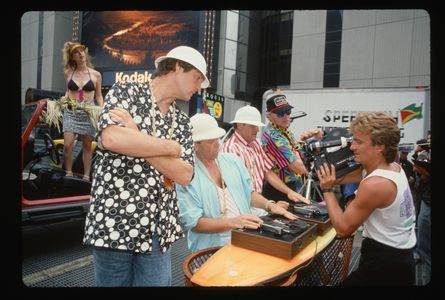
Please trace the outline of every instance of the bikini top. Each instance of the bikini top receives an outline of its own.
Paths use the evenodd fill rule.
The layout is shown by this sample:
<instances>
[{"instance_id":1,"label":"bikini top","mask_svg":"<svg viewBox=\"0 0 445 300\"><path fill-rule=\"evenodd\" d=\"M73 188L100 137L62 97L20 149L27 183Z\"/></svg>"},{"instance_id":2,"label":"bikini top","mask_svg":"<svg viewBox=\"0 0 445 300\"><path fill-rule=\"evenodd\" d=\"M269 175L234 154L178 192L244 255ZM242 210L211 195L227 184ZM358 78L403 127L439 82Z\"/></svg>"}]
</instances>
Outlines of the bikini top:
<instances>
[{"instance_id":1,"label":"bikini top","mask_svg":"<svg viewBox=\"0 0 445 300\"><path fill-rule=\"evenodd\" d=\"M82 90L87 92L94 91L95 91L95 87L93 81L91 80L91 76L88 68L88 72L90 79L82 88ZM71 76L71 78L67 86L69 90L74 91L78 91L79 89L79 87L72 79L74 72L76 71L74 70Z\"/></svg>"}]
</instances>

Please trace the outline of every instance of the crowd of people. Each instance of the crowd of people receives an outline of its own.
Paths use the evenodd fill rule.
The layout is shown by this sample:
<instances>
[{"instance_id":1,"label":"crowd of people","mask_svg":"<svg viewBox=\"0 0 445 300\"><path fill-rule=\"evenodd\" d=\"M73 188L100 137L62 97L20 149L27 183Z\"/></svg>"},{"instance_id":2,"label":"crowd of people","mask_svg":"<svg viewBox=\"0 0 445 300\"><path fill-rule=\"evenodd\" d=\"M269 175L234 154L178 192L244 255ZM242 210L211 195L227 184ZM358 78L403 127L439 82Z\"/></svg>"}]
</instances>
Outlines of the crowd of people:
<instances>
[{"instance_id":1,"label":"crowd of people","mask_svg":"<svg viewBox=\"0 0 445 300\"><path fill-rule=\"evenodd\" d=\"M94 69L85 45L67 42L64 47L66 98L102 106L96 130L83 112L65 111L63 121L64 141L64 162L67 176L72 176L72 149L76 135L82 135L84 171L83 180L90 180L91 160L91 142L97 138L97 158L92 166L90 209L87 213L83 243L92 247L96 286L171 286L171 245L177 240L186 236L189 249L194 251L230 243L230 230L241 228L258 229L262 222L261 215L276 214L292 220L298 217L289 211L291 203L302 202L310 205L310 200L299 193L308 172L304 163L299 143L311 137L323 138L321 130L308 129L297 139L290 128L292 107L284 95L274 95L266 100L266 117L269 124L263 124L259 110L249 104L238 109L233 120L233 133L223 144L220 139L227 133L210 114L199 113L190 117L176 104L176 100L188 101L196 93L210 85L206 76L207 64L201 53L191 47L179 46L155 60L156 77L148 83L115 82L103 100L101 92L101 74ZM431 209L430 185L431 175L431 134L424 140L418 141L410 162L409 158L410 149L399 145L400 131L392 115L382 112L359 112L350 125L352 143L350 147L360 168L340 178L336 178L335 167L325 164L316 170L324 201L334 228L339 236L349 236L360 228L364 231L359 267L343 281L342 285L412 285L416 282L423 285L431 281ZM343 199L337 199L333 189L335 185L342 185ZM420 266L416 276L416 263Z\"/></svg>"}]
</instances>

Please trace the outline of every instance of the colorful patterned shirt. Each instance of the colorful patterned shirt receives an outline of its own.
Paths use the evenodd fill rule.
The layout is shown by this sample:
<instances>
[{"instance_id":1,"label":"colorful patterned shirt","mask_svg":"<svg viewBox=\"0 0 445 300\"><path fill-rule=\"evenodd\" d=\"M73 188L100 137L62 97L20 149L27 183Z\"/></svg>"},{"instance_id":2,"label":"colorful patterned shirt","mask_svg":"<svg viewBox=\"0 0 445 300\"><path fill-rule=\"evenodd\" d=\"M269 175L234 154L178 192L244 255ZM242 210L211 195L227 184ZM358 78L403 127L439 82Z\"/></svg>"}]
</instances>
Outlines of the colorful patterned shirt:
<instances>
[{"instance_id":1,"label":"colorful patterned shirt","mask_svg":"<svg viewBox=\"0 0 445 300\"><path fill-rule=\"evenodd\" d=\"M272 169L280 178L283 182L288 183L292 181L297 181L298 177L288 166L288 165L300 159L297 153L300 147L293 134L289 128L283 129L270 122L266 126L262 135L262 143L265 147L265 150L270 159L274 162L274 166Z\"/></svg>"}]
</instances>

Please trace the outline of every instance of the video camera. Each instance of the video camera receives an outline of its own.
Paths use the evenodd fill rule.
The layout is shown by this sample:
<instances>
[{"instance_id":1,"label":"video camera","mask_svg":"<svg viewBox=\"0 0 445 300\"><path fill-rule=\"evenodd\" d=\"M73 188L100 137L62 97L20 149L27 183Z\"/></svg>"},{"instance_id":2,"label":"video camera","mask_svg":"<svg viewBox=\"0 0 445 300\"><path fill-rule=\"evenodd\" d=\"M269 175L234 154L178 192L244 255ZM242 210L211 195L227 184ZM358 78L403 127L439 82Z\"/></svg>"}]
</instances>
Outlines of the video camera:
<instances>
[{"instance_id":1,"label":"video camera","mask_svg":"<svg viewBox=\"0 0 445 300\"><path fill-rule=\"evenodd\" d=\"M336 174L336 178L339 178L359 168L360 165L354 160L354 153L348 148L352 142L352 138L345 128L332 128L327 134L323 134L324 138L320 141L315 137L309 138L302 143L301 142L302 147L300 153L302 156L302 160L309 172L312 172L312 176L315 180L319 180L315 171L324 163L335 165Z\"/></svg>"}]
</instances>

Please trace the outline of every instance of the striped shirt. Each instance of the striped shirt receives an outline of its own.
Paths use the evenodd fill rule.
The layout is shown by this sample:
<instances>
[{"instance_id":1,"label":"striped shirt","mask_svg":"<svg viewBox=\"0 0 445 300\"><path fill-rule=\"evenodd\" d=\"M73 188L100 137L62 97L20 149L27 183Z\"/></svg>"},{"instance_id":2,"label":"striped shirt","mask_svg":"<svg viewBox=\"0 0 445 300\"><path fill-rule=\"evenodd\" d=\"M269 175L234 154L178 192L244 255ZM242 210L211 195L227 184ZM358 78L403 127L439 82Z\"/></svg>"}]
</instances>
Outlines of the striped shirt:
<instances>
[{"instance_id":1,"label":"striped shirt","mask_svg":"<svg viewBox=\"0 0 445 300\"><path fill-rule=\"evenodd\" d=\"M265 150L267 154L274 163L273 171L278 175L283 182L288 183L292 181L297 181L298 177L288 166L290 164L300 159L298 153L299 145L290 129L283 129L269 122L262 135L262 142L265 147Z\"/></svg>"},{"instance_id":2,"label":"striped shirt","mask_svg":"<svg viewBox=\"0 0 445 300\"><path fill-rule=\"evenodd\" d=\"M256 139L249 144L235 131L234 133L223 145L222 151L232 153L236 155L241 158L250 175L254 190L255 191L261 194L263 186L265 174L273 167L273 163L267 155L264 150L259 139Z\"/></svg>"}]
</instances>

